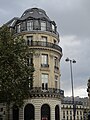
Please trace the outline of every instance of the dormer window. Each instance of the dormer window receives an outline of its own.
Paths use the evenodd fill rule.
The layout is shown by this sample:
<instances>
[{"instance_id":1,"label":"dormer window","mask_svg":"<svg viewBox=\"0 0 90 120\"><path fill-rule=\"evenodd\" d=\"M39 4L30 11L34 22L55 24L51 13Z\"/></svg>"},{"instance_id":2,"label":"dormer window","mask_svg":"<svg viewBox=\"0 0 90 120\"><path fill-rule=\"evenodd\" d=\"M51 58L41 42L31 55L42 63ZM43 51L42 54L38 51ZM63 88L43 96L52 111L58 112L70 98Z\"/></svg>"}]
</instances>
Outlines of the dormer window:
<instances>
[{"instance_id":1,"label":"dormer window","mask_svg":"<svg viewBox=\"0 0 90 120\"><path fill-rule=\"evenodd\" d=\"M34 30L39 30L40 28L40 24L39 20L34 20Z\"/></svg>"},{"instance_id":2,"label":"dormer window","mask_svg":"<svg viewBox=\"0 0 90 120\"><path fill-rule=\"evenodd\" d=\"M30 20L28 21L27 22L27 31L29 31L33 30L33 22L34 21Z\"/></svg>"},{"instance_id":3,"label":"dormer window","mask_svg":"<svg viewBox=\"0 0 90 120\"><path fill-rule=\"evenodd\" d=\"M52 31L55 31L55 27L52 23Z\"/></svg>"},{"instance_id":4,"label":"dormer window","mask_svg":"<svg viewBox=\"0 0 90 120\"><path fill-rule=\"evenodd\" d=\"M31 14L34 12L32 11L28 12Z\"/></svg>"},{"instance_id":5,"label":"dormer window","mask_svg":"<svg viewBox=\"0 0 90 120\"><path fill-rule=\"evenodd\" d=\"M39 14L41 14L43 13L39 11Z\"/></svg>"},{"instance_id":6,"label":"dormer window","mask_svg":"<svg viewBox=\"0 0 90 120\"><path fill-rule=\"evenodd\" d=\"M41 29L42 31L46 31L46 22L45 21L41 21Z\"/></svg>"},{"instance_id":7,"label":"dormer window","mask_svg":"<svg viewBox=\"0 0 90 120\"><path fill-rule=\"evenodd\" d=\"M21 32L20 31L20 29L21 25L19 23L17 26L17 33Z\"/></svg>"}]
</instances>

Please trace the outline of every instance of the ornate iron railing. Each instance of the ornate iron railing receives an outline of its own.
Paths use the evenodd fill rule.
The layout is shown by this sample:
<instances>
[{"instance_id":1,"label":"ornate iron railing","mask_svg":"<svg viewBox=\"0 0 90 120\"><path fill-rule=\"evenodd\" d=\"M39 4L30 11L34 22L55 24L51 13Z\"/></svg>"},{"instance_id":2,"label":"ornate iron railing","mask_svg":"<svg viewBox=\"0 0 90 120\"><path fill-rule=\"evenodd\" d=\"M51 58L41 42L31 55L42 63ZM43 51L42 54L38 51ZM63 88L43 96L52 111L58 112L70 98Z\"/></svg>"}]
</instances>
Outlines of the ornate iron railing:
<instances>
[{"instance_id":1,"label":"ornate iron railing","mask_svg":"<svg viewBox=\"0 0 90 120\"><path fill-rule=\"evenodd\" d=\"M30 91L30 96L33 96L31 95L36 96L43 96L43 95L47 96L51 96L55 97L64 98L64 91L60 89L50 88L49 88L46 90L44 90L40 87L33 87Z\"/></svg>"},{"instance_id":2,"label":"ornate iron railing","mask_svg":"<svg viewBox=\"0 0 90 120\"><path fill-rule=\"evenodd\" d=\"M46 47L55 49L61 52L62 54L62 48L58 45L48 42L38 41L31 41L30 43L29 41L29 46L33 46Z\"/></svg>"}]
</instances>

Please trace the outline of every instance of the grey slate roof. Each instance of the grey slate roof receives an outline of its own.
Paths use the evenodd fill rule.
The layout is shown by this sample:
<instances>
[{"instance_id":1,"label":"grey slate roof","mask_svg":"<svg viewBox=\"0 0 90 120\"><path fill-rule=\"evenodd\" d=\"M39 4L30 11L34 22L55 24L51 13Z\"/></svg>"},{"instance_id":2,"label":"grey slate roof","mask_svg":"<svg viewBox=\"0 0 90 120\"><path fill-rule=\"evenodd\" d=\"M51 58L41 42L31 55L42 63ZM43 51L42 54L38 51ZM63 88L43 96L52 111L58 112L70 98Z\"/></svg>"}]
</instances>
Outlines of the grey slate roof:
<instances>
[{"instance_id":1,"label":"grey slate roof","mask_svg":"<svg viewBox=\"0 0 90 120\"><path fill-rule=\"evenodd\" d=\"M37 8L30 8L32 9L27 9L22 15L20 19L20 20L24 20L28 18L31 18L34 19L32 18L37 19L44 19L48 21L51 21L49 17L47 16L45 11L41 9Z\"/></svg>"},{"instance_id":2,"label":"grey slate roof","mask_svg":"<svg viewBox=\"0 0 90 120\"><path fill-rule=\"evenodd\" d=\"M47 15L45 11L39 8L30 8L32 9L27 9L22 15L20 18L16 17L15 17L6 23L6 25L10 27L14 27L17 22L19 21L23 21L29 18L30 19L39 19L51 22L54 24L55 24L55 22L50 20L50 19Z\"/></svg>"}]
</instances>

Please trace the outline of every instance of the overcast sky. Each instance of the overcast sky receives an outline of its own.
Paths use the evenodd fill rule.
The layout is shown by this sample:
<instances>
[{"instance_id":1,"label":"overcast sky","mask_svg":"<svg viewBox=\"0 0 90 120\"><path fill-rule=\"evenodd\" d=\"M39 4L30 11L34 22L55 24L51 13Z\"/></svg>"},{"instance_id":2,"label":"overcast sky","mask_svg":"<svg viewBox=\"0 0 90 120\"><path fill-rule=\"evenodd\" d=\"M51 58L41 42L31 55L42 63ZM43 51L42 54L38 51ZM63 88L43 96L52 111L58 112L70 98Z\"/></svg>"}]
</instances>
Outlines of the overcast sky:
<instances>
[{"instance_id":1,"label":"overcast sky","mask_svg":"<svg viewBox=\"0 0 90 120\"><path fill-rule=\"evenodd\" d=\"M61 89L63 89L65 93L65 96L71 96L71 89L70 70L70 64L65 62L65 60L68 56L71 59L75 59L76 61L76 63L72 65L73 69L74 90L75 96L85 97L89 96L87 94L86 88L87 90L87 82L90 76L90 0L0 0L0 26L8 21L14 17L20 17L26 9L34 7L38 7L45 10L50 19L55 21L57 25L59 34L60 34L60 46L62 47L63 51L63 56L61 60Z\"/></svg>"}]
</instances>

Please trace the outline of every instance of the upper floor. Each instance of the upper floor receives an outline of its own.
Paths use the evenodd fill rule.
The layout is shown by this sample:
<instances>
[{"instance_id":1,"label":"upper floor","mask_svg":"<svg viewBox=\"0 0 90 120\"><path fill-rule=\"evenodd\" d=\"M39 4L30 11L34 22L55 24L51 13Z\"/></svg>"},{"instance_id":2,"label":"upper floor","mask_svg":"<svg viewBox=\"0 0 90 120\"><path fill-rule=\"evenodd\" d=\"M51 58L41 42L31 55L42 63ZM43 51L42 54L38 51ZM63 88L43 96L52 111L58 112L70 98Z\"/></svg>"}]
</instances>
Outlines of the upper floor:
<instances>
[{"instance_id":1,"label":"upper floor","mask_svg":"<svg viewBox=\"0 0 90 120\"><path fill-rule=\"evenodd\" d=\"M45 11L41 9L37 8L33 8L26 10L22 15L20 18L16 17L15 17L5 24L7 25L12 29L14 30L15 34L19 33L23 33L25 32L27 33L32 32L36 33L34 32L39 32L47 34L51 34L56 37L59 38L59 35L57 31L57 27L55 22L51 20L50 19L47 15Z\"/></svg>"}]
</instances>

